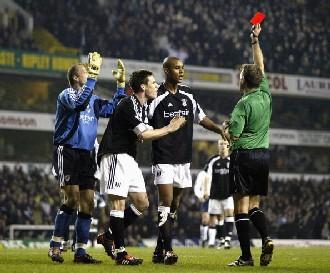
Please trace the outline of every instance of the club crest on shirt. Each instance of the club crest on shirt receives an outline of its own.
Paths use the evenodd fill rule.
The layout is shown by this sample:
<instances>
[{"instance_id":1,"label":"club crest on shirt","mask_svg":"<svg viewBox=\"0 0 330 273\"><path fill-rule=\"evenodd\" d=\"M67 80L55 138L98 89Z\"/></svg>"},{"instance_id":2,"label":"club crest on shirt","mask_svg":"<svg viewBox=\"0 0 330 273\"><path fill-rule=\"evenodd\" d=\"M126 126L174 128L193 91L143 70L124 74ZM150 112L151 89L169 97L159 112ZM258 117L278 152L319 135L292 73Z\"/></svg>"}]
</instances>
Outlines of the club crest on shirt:
<instances>
[{"instance_id":1,"label":"club crest on shirt","mask_svg":"<svg viewBox=\"0 0 330 273\"><path fill-rule=\"evenodd\" d=\"M114 184L114 187L121 187L121 182L116 181Z\"/></svg>"},{"instance_id":2,"label":"club crest on shirt","mask_svg":"<svg viewBox=\"0 0 330 273\"><path fill-rule=\"evenodd\" d=\"M152 167L152 173L157 177L161 176L161 170L159 166L157 165L156 165Z\"/></svg>"},{"instance_id":3,"label":"club crest on shirt","mask_svg":"<svg viewBox=\"0 0 330 273\"><path fill-rule=\"evenodd\" d=\"M182 99L182 106L187 106L187 99Z\"/></svg>"},{"instance_id":4,"label":"club crest on shirt","mask_svg":"<svg viewBox=\"0 0 330 273\"><path fill-rule=\"evenodd\" d=\"M158 176L156 177L161 176L161 171L162 170L158 169L156 170L156 174L154 175Z\"/></svg>"}]
</instances>

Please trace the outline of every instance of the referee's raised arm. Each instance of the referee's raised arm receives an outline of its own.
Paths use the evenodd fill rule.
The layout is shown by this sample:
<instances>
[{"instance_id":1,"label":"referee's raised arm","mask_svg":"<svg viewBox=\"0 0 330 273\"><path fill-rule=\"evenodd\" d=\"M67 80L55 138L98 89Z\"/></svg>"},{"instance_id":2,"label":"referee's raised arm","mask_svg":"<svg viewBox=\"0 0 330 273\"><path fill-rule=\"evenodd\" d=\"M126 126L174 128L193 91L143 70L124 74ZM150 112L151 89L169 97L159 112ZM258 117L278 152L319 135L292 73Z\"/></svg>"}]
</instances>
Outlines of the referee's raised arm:
<instances>
[{"instance_id":1,"label":"referee's raised arm","mask_svg":"<svg viewBox=\"0 0 330 273\"><path fill-rule=\"evenodd\" d=\"M263 54L261 49L259 43L258 37L261 31L261 27L260 24L257 24L253 29L250 36L251 38L251 42L253 54L253 58L254 64L258 66L261 70L263 75L264 73L264 67Z\"/></svg>"}]
</instances>

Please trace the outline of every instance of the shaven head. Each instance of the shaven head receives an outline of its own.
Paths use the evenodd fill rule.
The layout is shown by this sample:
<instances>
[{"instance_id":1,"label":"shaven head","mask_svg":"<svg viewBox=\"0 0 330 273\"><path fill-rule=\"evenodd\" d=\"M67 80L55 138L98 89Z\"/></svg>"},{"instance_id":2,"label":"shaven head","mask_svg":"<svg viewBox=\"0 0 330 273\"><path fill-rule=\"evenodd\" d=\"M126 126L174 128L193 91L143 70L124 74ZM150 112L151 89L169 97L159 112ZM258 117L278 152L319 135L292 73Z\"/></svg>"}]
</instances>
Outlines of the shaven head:
<instances>
[{"instance_id":1,"label":"shaven head","mask_svg":"<svg viewBox=\"0 0 330 273\"><path fill-rule=\"evenodd\" d=\"M168 56L170 57L166 57L163 62L163 69L171 69L169 68L173 67L174 63L178 61L180 61L180 59L176 57L174 57Z\"/></svg>"},{"instance_id":2,"label":"shaven head","mask_svg":"<svg viewBox=\"0 0 330 273\"><path fill-rule=\"evenodd\" d=\"M176 57L168 57L164 59L163 64L163 69L165 77L165 81L174 85L175 85L182 82L183 81L184 73L184 65L181 59L180 59Z\"/></svg>"}]
</instances>

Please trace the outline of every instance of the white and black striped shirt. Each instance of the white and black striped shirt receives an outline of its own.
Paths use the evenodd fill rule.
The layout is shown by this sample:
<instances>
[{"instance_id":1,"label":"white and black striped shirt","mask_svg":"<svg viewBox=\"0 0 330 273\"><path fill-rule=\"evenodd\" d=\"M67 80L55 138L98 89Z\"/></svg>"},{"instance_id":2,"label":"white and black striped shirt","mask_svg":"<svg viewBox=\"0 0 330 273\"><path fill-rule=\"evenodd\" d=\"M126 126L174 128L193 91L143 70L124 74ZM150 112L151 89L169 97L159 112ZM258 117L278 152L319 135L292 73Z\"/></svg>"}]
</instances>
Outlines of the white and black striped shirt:
<instances>
[{"instance_id":1,"label":"white and black striped shirt","mask_svg":"<svg viewBox=\"0 0 330 273\"><path fill-rule=\"evenodd\" d=\"M150 125L155 129L161 128L169 124L170 120L177 115L185 117L187 121L185 125L177 131L164 137L152 142L152 158L153 164L182 164L191 162L192 156L193 123L199 123L205 116L204 112L194 98L189 87L181 85L178 86L178 91L174 94L168 91L162 83L158 90L158 97L150 103L148 115Z\"/></svg>"},{"instance_id":2,"label":"white and black striped shirt","mask_svg":"<svg viewBox=\"0 0 330 273\"><path fill-rule=\"evenodd\" d=\"M137 143L137 135L149 129L148 123L147 112L147 104L142 106L136 97L134 96L127 97L121 100L118 105L113 114L110 118L107 127L100 143L98 155L98 159L105 154L114 154L125 153L130 155L135 158L136 157Z\"/></svg>"}]
</instances>

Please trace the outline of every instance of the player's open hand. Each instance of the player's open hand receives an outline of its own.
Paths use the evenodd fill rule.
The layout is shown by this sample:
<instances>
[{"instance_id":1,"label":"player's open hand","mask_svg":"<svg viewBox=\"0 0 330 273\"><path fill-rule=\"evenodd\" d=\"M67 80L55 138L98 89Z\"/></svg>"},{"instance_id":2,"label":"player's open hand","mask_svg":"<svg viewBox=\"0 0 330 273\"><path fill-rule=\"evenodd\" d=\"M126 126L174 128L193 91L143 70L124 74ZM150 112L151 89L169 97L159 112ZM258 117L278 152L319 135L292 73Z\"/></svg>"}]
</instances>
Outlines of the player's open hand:
<instances>
[{"instance_id":1,"label":"player's open hand","mask_svg":"<svg viewBox=\"0 0 330 273\"><path fill-rule=\"evenodd\" d=\"M119 59L118 58L117 66L117 70L112 70L112 73L117 82L118 86L122 88L126 87L125 86L125 78L126 80L125 72L126 74L125 68L123 62Z\"/></svg>"},{"instance_id":2,"label":"player's open hand","mask_svg":"<svg viewBox=\"0 0 330 273\"><path fill-rule=\"evenodd\" d=\"M170 122L168 126L170 132L172 132L176 131L180 128L186 123L186 119L184 117L180 116L175 116Z\"/></svg>"}]
</instances>

